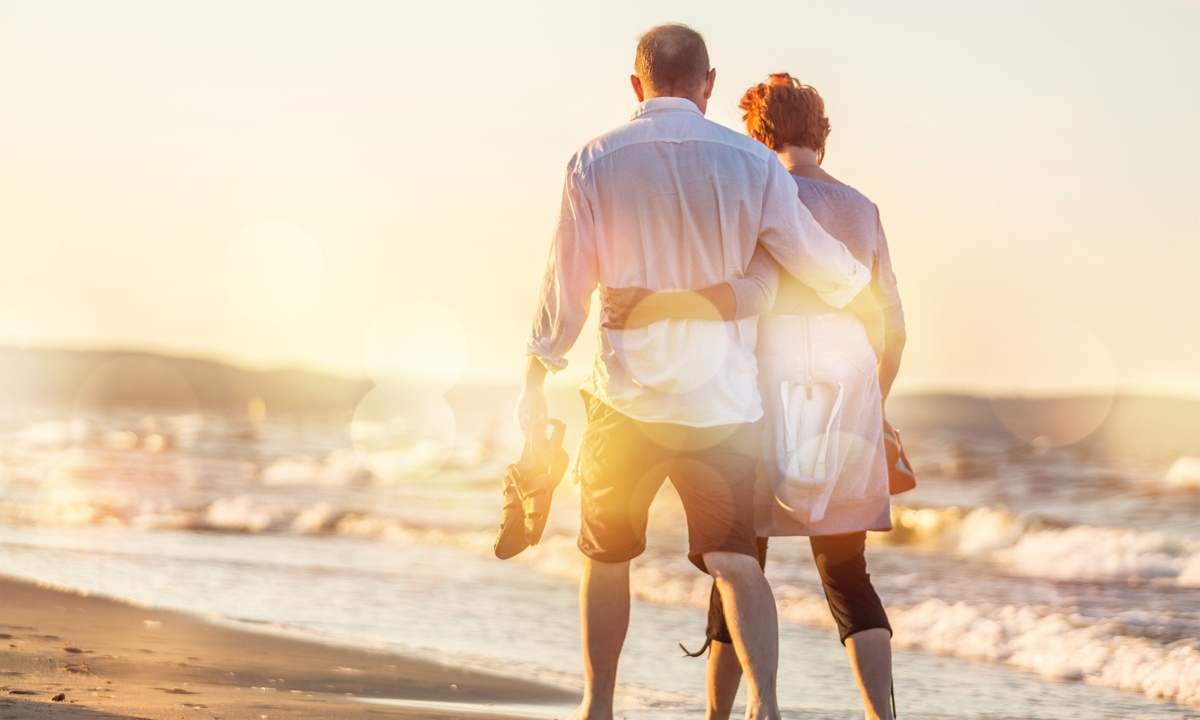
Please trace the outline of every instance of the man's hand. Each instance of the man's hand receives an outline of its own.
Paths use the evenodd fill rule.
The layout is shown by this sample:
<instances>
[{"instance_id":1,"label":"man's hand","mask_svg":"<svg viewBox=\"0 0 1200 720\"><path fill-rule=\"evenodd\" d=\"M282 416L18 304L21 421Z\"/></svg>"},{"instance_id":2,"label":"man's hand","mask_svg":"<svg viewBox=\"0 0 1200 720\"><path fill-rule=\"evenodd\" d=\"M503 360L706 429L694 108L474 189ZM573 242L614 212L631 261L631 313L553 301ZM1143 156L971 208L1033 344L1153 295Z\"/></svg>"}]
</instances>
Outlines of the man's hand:
<instances>
[{"instance_id":1,"label":"man's hand","mask_svg":"<svg viewBox=\"0 0 1200 720\"><path fill-rule=\"evenodd\" d=\"M602 303L600 322L602 327L618 330L634 329L643 327L660 318L654 317L649 312L633 312L653 293L649 289L637 287L628 287L624 288L603 288L601 297Z\"/></svg>"},{"instance_id":2,"label":"man's hand","mask_svg":"<svg viewBox=\"0 0 1200 720\"><path fill-rule=\"evenodd\" d=\"M520 430L527 440L544 435L548 415L546 395L543 387L526 385L518 399L515 411L515 419Z\"/></svg>"},{"instance_id":3,"label":"man's hand","mask_svg":"<svg viewBox=\"0 0 1200 720\"><path fill-rule=\"evenodd\" d=\"M548 412L544 384L547 371L541 361L531 355L527 359L526 375L521 394L518 399L514 415L516 422L524 437L528 440L538 437L544 438Z\"/></svg>"}]
</instances>

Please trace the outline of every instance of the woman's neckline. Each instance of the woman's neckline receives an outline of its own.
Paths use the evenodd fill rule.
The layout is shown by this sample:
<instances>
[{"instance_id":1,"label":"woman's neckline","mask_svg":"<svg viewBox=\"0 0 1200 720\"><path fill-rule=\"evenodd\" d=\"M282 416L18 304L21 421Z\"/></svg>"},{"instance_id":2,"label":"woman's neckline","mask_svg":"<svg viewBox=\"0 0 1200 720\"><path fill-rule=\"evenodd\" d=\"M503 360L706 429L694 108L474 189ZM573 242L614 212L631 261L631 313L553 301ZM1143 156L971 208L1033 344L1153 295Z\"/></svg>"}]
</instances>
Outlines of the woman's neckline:
<instances>
[{"instance_id":1,"label":"woman's neckline","mask_svg":"<svg viewBox=\"0 0 1200 720\"><path fill-rule=\"evenodd\" d=\"M794 177L831 187L840 187L854 189L850 185L840 182L830 182L798 174L793 170L796 168L801 166L786 166L787 171Z\"/></svg>"}]
</instances>

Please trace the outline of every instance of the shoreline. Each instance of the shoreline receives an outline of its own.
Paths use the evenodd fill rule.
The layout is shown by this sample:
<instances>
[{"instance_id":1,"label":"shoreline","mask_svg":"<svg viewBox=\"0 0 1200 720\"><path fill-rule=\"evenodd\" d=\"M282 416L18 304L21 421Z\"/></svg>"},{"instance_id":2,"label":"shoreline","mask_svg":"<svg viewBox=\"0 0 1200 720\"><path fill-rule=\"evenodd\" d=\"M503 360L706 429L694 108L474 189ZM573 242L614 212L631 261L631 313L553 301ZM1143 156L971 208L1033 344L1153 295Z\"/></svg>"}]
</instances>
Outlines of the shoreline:
<instances>
[{"instance_id":1,"label":"shoreline","mask_svg":"<svg viewBox=\"0 0 1200 720\"><path fill-rule=\"evenodd\" d=\"M578 694L565 688L458 667L389 652L329 644L278 633L258 632L185 612L157 609L0 575L0 716L100 720L166 720L183 716L216 720L404 718L495 720L518 718L544 719L565 715L578 701Z\"/></svg>"}]
</instances>

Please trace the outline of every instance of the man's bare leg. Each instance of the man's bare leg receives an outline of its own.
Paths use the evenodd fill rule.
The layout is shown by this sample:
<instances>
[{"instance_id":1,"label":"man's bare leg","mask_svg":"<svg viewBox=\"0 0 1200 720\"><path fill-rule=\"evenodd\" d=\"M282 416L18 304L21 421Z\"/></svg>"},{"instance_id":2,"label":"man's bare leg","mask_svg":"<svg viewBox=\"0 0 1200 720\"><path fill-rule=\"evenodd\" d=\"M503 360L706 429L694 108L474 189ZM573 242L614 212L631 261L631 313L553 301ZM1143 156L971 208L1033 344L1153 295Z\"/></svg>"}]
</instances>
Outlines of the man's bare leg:
<instances>
[{"instance_id":1,"label":"man's bare leg","mask_svg":"<svg viewBox=\"0 0 1200 720\"><path fill-rule=\"evenodd\" d=\"M869 720L892 720L891 704L892 672L890 639L891 635L888 629L873 628L850 635L846 641L846 647L854 674L864 703L865 717Z\"/></svg>"},{"instance_id":2,"label":"man's bare leg","mask_svg":"<svg viewBox=\"0 0 1200 720\"><path fill-rule=\"evenodd\" d=\"M714 641L710 644L707 662L707 685L708 703L706 720L729 720L742 676L742 669L734 648L731 644Z\"/></svg>"},{"instance_id":3,"label":"man's bare leg","mask_svg":"<svg viewBox=\"0 0 1200 720\"><path fill-rule=\"evenodd\" d=\"M612 720L615 688L618 662L628 628L630 608L629 577L629 563L605 563L585 557L580 588L580 609L585 671L585 690L582 704L570 718L574 720Z\"/></svg>"},{"instance_id":4,"label":"man's bare leg","mask_svg":"<svg viewBox=\"0 0 1200 720\"><path fill-rule=\"evenodd\" d=\"M747 680L747 720L779 720L776 688L776 676L778 660L778 630L776 608L771 590L755 557L727 552L704 553L703 559L721 594L727 620L738 657Z\"/></svg>"}]
</instances>

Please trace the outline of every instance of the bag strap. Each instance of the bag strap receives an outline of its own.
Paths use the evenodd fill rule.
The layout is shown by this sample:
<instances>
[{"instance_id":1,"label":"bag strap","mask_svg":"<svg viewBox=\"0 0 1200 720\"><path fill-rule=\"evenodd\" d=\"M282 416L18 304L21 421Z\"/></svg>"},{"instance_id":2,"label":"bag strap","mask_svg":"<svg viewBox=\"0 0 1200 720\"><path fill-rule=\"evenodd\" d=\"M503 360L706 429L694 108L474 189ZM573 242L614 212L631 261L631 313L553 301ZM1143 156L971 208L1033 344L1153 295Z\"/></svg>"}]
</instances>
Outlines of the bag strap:
<instances>
[{"instance_id":1,"label":"bag strap","mask_svg":"<svg viewBox=\"0 0 1200 720\"><path fill-rule=\"evenodd\" d=\"M828 449L833 426L842 406L845 388L843 383L837 382L838 392L829 414L819 450L816 466L813 473L815 477L825 477ZM796 433L791 426L790 403L790 383L781 380L780 388L785 440L785 450L789 458L794 456L796 449ZM811 399L811 382L806 388L806 396Z\"/></svg>"},{"instance_id":2,"label":"bag strap","mask_svg":"<svg viewBox=\"0 0 1200 720\"><path fill-rule=\"evenodd\" d=\"M838 393L829 415L818 456L817 468L813 475L824 478L826 470L826 462L828 449L832 428L840 410L844 394L844 385L838 382Z\"/></svg>"}]
</instances>

